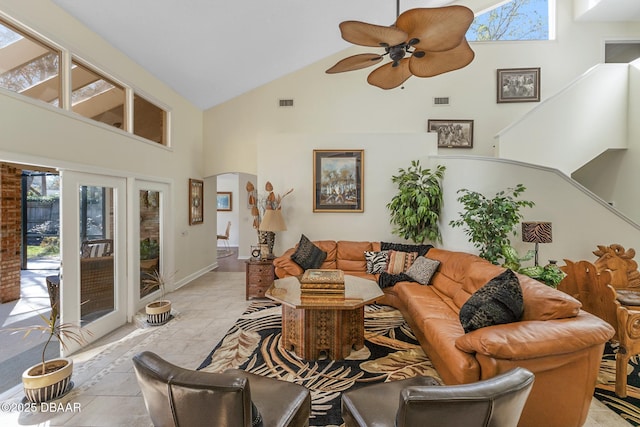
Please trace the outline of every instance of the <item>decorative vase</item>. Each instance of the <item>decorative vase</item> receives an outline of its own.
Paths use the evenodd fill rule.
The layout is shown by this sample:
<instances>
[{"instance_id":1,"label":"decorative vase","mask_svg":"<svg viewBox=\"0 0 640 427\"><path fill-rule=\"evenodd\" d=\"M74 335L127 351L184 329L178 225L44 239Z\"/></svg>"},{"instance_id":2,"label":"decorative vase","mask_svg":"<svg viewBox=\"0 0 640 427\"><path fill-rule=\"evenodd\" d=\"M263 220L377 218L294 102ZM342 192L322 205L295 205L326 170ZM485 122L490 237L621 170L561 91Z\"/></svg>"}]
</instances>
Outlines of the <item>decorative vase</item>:
<instances>
[{"instance_id":1,"label":"decorative vase","mask_svg":"<svg viewBox=\"0 0 640 427\"><path fill-rule=\"evenodd\" d=\"M170 318L171 310L171 302L167 300L161 300L150 303L146 305L145 309L147 316L147 321L150 325L157 326L162 325L168 322Z\"/></svg>"},{"instance_id":2,"label":"decorative vase","mask_svg":"<svg viewBox=\"0 0 640 427\"><path fill-rule=\"evenodd\" d=\"M273 250L275 242L275 232L271 231L259 231L259 242L261 245L266 244L268 249L268 253L266 257L263 254L263 258L269 258L273 258Z\"/></svg>"},{"instance_id":3,"label":"decorative vase","mask_svg":"<svg viewBox=\"0 0 640 427\"><path fill-rule=\"evenodd\" d=\"M68 358L57 358L45 362L45 374L39 374L43 363L39 363L28 368L22 375L22 379L25 395L28 401L32 403L38 403L50 401L58 398L65 394L68 390L70 385L73 368L73 361Z\"/></svg>"}]
</instances>

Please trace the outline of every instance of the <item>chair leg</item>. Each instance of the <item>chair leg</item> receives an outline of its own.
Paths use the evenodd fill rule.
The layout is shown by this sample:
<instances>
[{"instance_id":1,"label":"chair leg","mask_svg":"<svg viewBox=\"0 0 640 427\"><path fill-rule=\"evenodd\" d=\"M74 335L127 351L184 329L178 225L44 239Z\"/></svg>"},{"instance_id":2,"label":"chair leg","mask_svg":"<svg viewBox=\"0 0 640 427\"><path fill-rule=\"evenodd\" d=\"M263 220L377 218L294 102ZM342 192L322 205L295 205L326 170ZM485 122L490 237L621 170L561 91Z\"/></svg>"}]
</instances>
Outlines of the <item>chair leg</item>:
<instances>
[{"instance_id":1,"label":"chair leg","mask_svg":"<svg viewBox=\"0 0 640 427\"><path fill-rule=\"evenodd\" d=\"M627 351L624 347L620 346L616 355L616 377L615 392L617 396L623 398L627 397L627 371L628 363L630 356Z\"/></svg>"}]
</instances>

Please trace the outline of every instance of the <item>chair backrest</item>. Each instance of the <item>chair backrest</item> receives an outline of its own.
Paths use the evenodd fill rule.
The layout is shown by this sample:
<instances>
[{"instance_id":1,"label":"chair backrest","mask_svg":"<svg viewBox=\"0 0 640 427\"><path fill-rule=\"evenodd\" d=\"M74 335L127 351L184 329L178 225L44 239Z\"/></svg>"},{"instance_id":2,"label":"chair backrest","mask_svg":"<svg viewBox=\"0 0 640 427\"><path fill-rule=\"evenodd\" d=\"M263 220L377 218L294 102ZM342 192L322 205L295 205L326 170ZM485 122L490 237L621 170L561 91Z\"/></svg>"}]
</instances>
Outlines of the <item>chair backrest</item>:
<instances>
[{"instance_id":1,"label":"chair backrest","mask_svg":"<svg viewBox=\"0 0 640 427\"><path fill-rule=\"evenodd\" d=\"M96 257L113 256L113 239L99 239L97 240L89 240L82 242L81 249L81 257L83 258Z\"/></svg>"},{"instance_id":2,"label":"chair backrest","mask_svg":"<svg viewBox=\"0 0 640 427\"><path fill-rule=\"evenodd\" d=\"M259 413L252 404L248 379L232 375L212 373L189 370L173 365L152 352L146 351L133 356L133 364L146 407L154 426L164 426L187 427L204 425L250 427L252 423L252 417Z\"/></svg>"},{"instance_id":3,"label":"chair backrest","mask_svg":"<svg viewBox=\"0 0 640 427\"><path fill-rule=\"evenodd\" d=\"M513 427L518 424L522 411L534 382L534 374L523 368L518 367L510 371L487 380L469 384L448 386L417 386L404 388L400 395L400 403L396 419L396 427L418 426L425 427L431 426L446 427Z\"/></svg>"},{"instance_id":4,"label":"chair backrest","mask_svg":"<svg viewBox=\"0 0 640 427\"><path fill-rule=\"evenodd\" d=\"M229 238L230 233L231 221L228 221L226 229L225 234L224 234L226 238Z\"/></svg>"}]
</instances>

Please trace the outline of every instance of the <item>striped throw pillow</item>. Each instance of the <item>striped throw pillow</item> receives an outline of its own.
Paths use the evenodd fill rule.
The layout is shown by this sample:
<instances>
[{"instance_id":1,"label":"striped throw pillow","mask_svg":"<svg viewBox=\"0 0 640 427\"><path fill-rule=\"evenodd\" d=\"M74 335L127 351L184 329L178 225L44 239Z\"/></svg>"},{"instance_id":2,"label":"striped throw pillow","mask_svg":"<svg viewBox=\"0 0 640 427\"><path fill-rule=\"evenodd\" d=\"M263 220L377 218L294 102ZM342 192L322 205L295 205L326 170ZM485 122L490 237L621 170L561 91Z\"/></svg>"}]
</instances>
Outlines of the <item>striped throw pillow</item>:
<instances>
[{"instance_id":1,"label":"striped throw pillow","mask_svg":"<svg viewBox=\"0 0 640 427\"><path fill-rule=\"evenodd\" d=\"M390 274L398 274L406 272L413 263L418 256L418 252L406 252L390 250L389 253L389 260L387 265L386 272Z\"/></svg>"}]
</instances>

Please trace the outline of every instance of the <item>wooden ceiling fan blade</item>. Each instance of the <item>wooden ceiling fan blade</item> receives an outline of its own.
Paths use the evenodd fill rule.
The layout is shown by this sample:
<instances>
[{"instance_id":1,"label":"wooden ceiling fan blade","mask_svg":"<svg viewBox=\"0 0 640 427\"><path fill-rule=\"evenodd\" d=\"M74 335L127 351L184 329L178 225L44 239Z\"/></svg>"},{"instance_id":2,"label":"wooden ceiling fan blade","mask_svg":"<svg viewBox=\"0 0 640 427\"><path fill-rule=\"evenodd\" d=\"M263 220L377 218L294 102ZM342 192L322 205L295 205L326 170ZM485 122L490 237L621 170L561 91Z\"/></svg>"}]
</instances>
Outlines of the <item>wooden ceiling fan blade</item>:
<instances>
[{"instance_id":1,"label":"wooden ceiling fan blade","mask_svg":"<svg viewBox=\"0 0 640 427\"><path fill-rule=\"evenodd\" d=\"M470 47L466 39L463 39L461 43L453 49L443 52L425 52L425 56L421 57L414 55L409 58L409 68L411 73L418 77L432 77L444 73L462 68L471 63L475 55L473 51Z\"/></svg>"},{"instance_id":2,"label":"wooden ceiling fan blade","mask_svg":"<svg viewBox=\"0 0 640 427\"><path fill-rule=\"evenodd\" d=\"M405 58L400 61L396 67L393 67L393 61L376 69L370 73L367 80L369 84L376 86L382 89L391 89L399 86L407 80L412 75L409 69L409 59Z\"/></svg>"},{"instance_id":3,"label":"wooden ceiling fan blade","mask_svg":"<svg viewBox=\"0 0 640 427\"><path fill-rule=\"evenodd\" d=\"M371 47L390 46L395 46L407 40L407 33L400 29L393 27L370 24L358 21L345 21L339 24L343 39L351 43L358 45Z\"/></svg>"},{"instance_id":4,"label":"wooden ceiling fan blade","mask_svg":"<svg viewBox=\"0 0 640 427\"><path fill-rule=\"evenodd\" d=\"M408 34L407 40L417 39L420 41L413 46L419 50L436 52L449 50L455 48L465 36L468 29L474 19L474 13L465 6L447 6L436 8L420 8L408 10L400 15L396 22L396 26Z\"/></svg>"},{"instance_id":5,"label":"wooden ceiling fan blade","mask_svg":"<svg viewBox=\"0 0 640 427\"><path fill-rule=\"evenodd\" d=\"M375 54L357 54L343 59L338 62L333 66L325 71L329 74L351 71L360 69L365 68L378 63L382 60L382 56Z\"/></svg>"}]
</instances>

